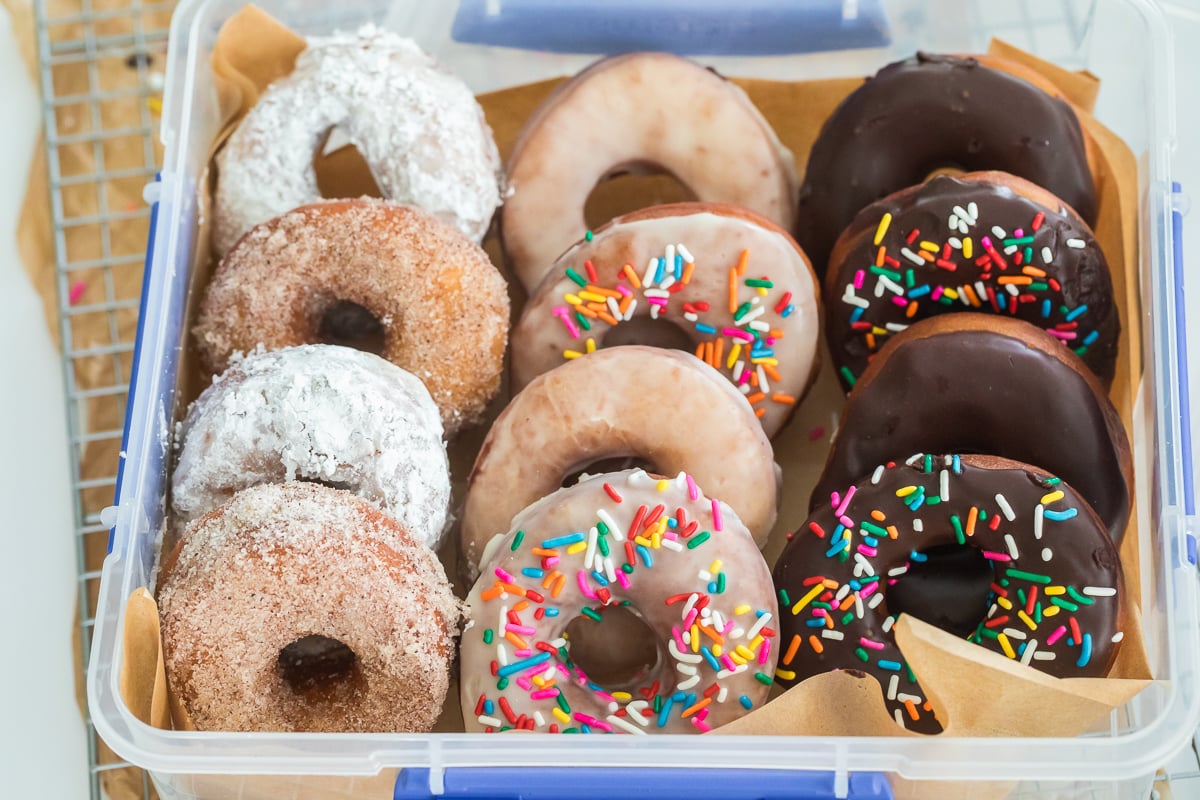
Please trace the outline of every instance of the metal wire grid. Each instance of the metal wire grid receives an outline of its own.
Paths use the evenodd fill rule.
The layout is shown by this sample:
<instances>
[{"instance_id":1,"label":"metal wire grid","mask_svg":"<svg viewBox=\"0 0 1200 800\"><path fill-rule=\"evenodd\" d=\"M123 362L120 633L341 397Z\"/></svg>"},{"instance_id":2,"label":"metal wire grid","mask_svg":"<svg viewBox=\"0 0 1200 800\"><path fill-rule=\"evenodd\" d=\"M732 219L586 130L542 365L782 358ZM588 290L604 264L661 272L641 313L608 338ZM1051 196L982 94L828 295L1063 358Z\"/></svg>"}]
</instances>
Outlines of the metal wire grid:
<instances>
[{"instance_id":1,"label":"metal wire grid","mask_svg":"<svg viewBox=\"0 0 1200 800\"><path fill-rule=\"evenodd\" d=\"M133 350L149 211L139 199L142 185L153 179L161 159L157 133L156 109L172 2L148 3L141 0L35 0L35 13L46 142L70 446L79 592L79 647L82 670L88 663L101 560L107 548L107 531L100 519L101 510L111 503ZM1092 9L1092 0L994 2L971 0L967 17L982 49L993 34L1068 66L1079 66L1072 43L1079 41ZM104 786L139 787L144 798L156 796L145 773L108 752L87 719L91 798L101 798ZM1200 733L1191 747L1163 773L1177 797L1200 796ZM1085 796L1105 797L1102 790Z\"/></svg>"}]
</instances>

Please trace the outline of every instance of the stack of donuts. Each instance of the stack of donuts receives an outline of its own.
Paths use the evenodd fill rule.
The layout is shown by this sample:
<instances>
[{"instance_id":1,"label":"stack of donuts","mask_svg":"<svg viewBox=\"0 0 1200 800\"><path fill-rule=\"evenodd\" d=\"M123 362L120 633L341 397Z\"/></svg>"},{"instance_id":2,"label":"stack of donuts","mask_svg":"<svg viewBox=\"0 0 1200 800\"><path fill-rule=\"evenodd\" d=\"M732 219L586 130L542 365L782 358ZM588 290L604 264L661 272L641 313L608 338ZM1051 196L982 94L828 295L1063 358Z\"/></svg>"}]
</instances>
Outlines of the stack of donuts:
<instances>
[{"instance_id":1,"label":"stack of donuts","mask_svg":"<svg viewBox=\"0 0 1200 800\"><path fill-rule=\"evenodd\" d=\"M201 300L191 343L211 382L177 427L171 506L176 542L165 552L158 592L169 684L196 727L205 730L428 731L436 722L456 678L465 731L703 734L766 704L771 690L835 668L870 672L898 725L933 734L942 728L890 631L901 612L922 618L1024 665L1059 677L1108 675L1123 634L1119 543L1129 517L1132 473L1128 439L1106 392L1114 377L1120 325L1107 262L1089 226L1098 213L1089 144L1073 108L1036 74L995 60L921 55L887 67L847 97L823 125L800 183L792 156L744 91L715 72L680 57L651 52L603 59L559 86L526 122L503 171L482 110L467 88L408 40L371 28L310 41L292 74L269 87L219 151L213 243L220 262ZM792 481L775 463L780 436L816 381L824 357L849 395L817 486ZM679 179L698 200L635 209L589 231L582 209L598 181L650 165ZM332 127L342 128L367 163L383 198L322 200L311 160ZM788 541L774 566L761 553L776 525L781 496L812 490L808 520L787 520ZM446 447L470 447L461 432L491 420L454 509ZM513 286L528 297L510 328L509 284L479 245L504 197L496 226ZM437 551L463 584L456 599Z\"/></svg>"}]
</instances>

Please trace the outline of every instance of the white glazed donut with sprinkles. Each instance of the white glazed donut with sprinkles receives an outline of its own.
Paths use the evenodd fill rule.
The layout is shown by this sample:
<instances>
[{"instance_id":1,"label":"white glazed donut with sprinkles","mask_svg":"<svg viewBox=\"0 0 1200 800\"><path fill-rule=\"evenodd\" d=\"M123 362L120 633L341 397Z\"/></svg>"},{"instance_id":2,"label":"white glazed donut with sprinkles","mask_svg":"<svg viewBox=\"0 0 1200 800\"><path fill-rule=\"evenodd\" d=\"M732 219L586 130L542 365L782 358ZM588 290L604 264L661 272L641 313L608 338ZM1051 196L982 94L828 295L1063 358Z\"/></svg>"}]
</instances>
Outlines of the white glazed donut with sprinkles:
<instances>
[{"instance_id":1,"label":"white glazed donut with sprinkles","mask_svg":"<svg viewBox=\"0 0 1200 800\"><path fill-rule=\"evenodd\" d=\"M589 477L532 505L514 518L512 531L491 541L484 571L467 598L469 624L462 639L461 703L467 731L494 731L512 729L556 733L700 733L716 728L765 703L774 674L777 607L767 566L745 527L725 503L704 497L689 474L666 480L637 469ZM616 607L634 613L654 632L655 659L620 685L600 686L573 657L567 627L580 617L599 624Z\"/></svg>"}]
</instances>

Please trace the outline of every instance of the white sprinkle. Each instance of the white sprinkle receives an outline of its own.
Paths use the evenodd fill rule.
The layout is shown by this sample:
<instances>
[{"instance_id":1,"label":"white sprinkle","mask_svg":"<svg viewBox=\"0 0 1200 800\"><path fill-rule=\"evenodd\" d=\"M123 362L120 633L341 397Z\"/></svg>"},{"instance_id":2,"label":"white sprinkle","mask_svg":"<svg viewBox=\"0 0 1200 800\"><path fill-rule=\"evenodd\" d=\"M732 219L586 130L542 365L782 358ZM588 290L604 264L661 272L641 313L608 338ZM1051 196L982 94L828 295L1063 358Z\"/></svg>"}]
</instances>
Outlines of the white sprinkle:
<instances>
[{"instance_id":1,"label":"white sprinkle","mask_svg":"<svg viewBox=\"0 0 1200 800\"><path fill-rule=\"evenodd\" d=\"M626 708L628 715L627 719L631 719L644 728L650 724L650 720L641 713L644 710L650 705L646 700L635 700L627 705Z\"/></svg>"},{"instance_id":2,"label":"white sprinkle","mask_svg":"<svg viewBox=\"0 0 1200 800\"><path fill-rule=\"evenodd\" d=\"M901 726L906 728L904 717L900 709L894 709L894 715L896 723Z\"/></svg>"},{"instance_id":3,"label":"white sprinkle","mask_svg":"<svg viewBox=\"0 0 1200 800\"><path fill-rule=\"evenodd\" d=\"M681 618L686 618L700 597L699 593L693 592L686 601L681 613Z\"/></svg>"},{"instance_id":4,"label":"white sprinkle","mask_svg":"<svg viewBox=\"0 0 1200 800\"><path fill-rule=\"evenodd\" d=\"M728 687L722 686L718 693L717 698L717 703L725 703L728 696Z\"/></svg>"},{"instance_id":5,"label":"white sprinkle","mask_svg":"<svg viewBox=\"0 0 1200 800\"><path fill-rule=\"evenodd\" d=\"M584 569L593 569L593 561L597 552L597 547L598 531L596 527L591 527L588 532L587 547L585 552Z\"/></svg>"},{"instance_id":6,"label":"white sprinkle","mask_svg":"<svg viewBox=\"0 0 1200 800\"><path fill-rule=\"evenodd\" d=\"M695 260L693 256L683 243L679 243L675 246L678 252L683 258L685 265L689 263L694 263Z\"/></svg>"},{"instance_id":7,"label":"white sprinkle","mask_svg":"<svg viewBox=\"0 0 1200 800\"><path fill-rule=\"evenodd\" d=\"M761 332L766 332L770 330L770 324L761 320L756 320L749 323L749 327L754 330Z\"/></svg>"},{"instance_id":8,"label":"white sprinkle","mask_svg":"<svg viewBox=\"0 0 1200 800\"><path fill-rule=\"evenodd\" d=\"M692 312L685 312L683 316L686 320L690 322L694 322L698 321L698 315Z\"/></svg>"},{"instance_id":9,"label":"white sprinkle","mask_svg":"<svg viewBox=\"0 0 1200 800\"><path fill-rule=\"evenodd\" d=\"M883 285L886 289L890 291L894 294L903 296L905 293L905 289L894 281L885 276L880 275L878 283Z\"/></svg>"},{"instance_id":10,"label":"white sprinkle","mask_svg":"<svg viewBox=\"0 0 1200 800\"><path fill-rule=\"evenodd\" d=\"M626 321L632 319L638 304L638 301L635 297L630 303L625 314L624 319Z\"/></svg>"},{"instance_id":11,"label":"white sprinkle","mask_svg":"<svg viewBox=\"0 0 1200 800\"><path fill-rule=\"evenodd\" d=\"M642 281L641 282L644 287L652 287L653 285L652 278L654 277L657 265L657 258L651 257L648 261L647 267L642 277Z\"/></svg>"},{"instance_id":12,"label":"white sprinkle","mask_svg":"<svg viewBox=\"0 0 1200 800\"><path fill-rule=\"evenodd\" d=\"M746 637L746 632L744 628L739 626L732 629L729 635L733 639L741 639Z\"/></svg>"},{"instance_id":13,"label":"white sprinkle","mask_svg":"<svg viewBox=\"0 0 1200 800\"><path fill-rule=\"evenodd\" d=\"M1053 259L1053 253L1049 246L1044 246L1041 250L1041 257L1044 264L1048 265L1052 263Z\"/></svg>"},{"instance_id":14,"label":"white sprinkle","mask_svg":"<svg viewBox=\"0 0 1200 800\"><path fill-rule=\"evenodd\" d=\"M1033 656L1033 660L1046 661L1052 661L1056 659L1056 654L1052 651L1036 651Z\"/></svg>"},{"instance_id":15,"label":"white sprinkle","mask_svg":"<svg viewBox=\"0 0 1200 800\"><path fill-rule=\"evenodd\" d=\"M843 302L864 309L869 307L870 303L867 299L857 297L854 293L853 284L848 284L842 298Z\"/></svg>"},{"instance_id":16,"label":"white sprinkle","mask_svg":"<svg viewBox=\"0 0 1200 800\"><path fill-rule=\"evenodd\" d=\"M762 306L758 306L747 313L739 321L735 321L735 325L739 327L745 325L761 316L765 313L766 308Z\"/></svg>"},{"instance_id":17,"label":"white sprinkle","mask_svg":"<svg viewBox=\"0 0 1200 800\"><path fill-rule=\"evenodd\" d=\"M678 541L665 538L661 538L660 545L675 552L680 552L685 548Z\"/></svg>"},{"instance_id":18,"label":"white sprinkle","mask_svg":"<svg viewBox=\"0 0 1200 800\"><path fill-rule=\"evenodd\" d=\"M752 306L756 306L761 304L761 296L755 295L750 301Z\"/></svg>"},{"instance_id":19,"label":"white sprinkle","mask_svg":"<svg viewBox=\"0 0 1200 800\"><path fill-rule=\"evenodd\" d=\"M952 230L957 230L958 224L958 216L952 213L948 219L947 226Z\"/></svg>"},{"instance_id":20,"label":"white sprinkle","mask_svg":"<svg viewBox=\"0 0 1200 800\"><path fill-rule=\"evenodd\" d=\"M885 469L884 465L880 464L882 465L877 466L875 470L872 475L871 481L872 485L878 484L883 474Z\"/></svg>"},{"instance_id":21,"label":"white sprinkle","mask_svg":"<svg viewBox=\"0 0 1200 800\"><path fill-rule=\"evenodd\" d=\"M909 457L905 462L906 466L914 467L922 463L924 459L924 453L916 453Z\"/></svg>"},{"instance_id":22,"label":"white sprinkle","mask_svg":"<svg viewBox=\"0 0 1200 800\"><path fill-rule=\"evenodd\" d=\"M822 629L821 634L822 638L838 641L842 641L844 638L844 633L840 631L826 629Z\"/></svg>"},{"instance_id":23,"label":"white sprinkle","mask_svg":"<svg viewBox=\"0 0 1200 800\"><path fill-rule=\"evenodd\" d=\"M677 671L689 676L696 675L698 671L697 667L685 663L676 663L675 667Z\"/></svg>"},{"instance_id":24,"label":"white sprinkle","mask_svg":"<svg viewBox=\"0 0 1200 800\"><path fill-rule=\"evenodd\" d=\"M1040 540L1042 537L1043 532L1044 510L1044 506L1040 504L1035 508L1034 525L1034 533L1035 539Z\"/></svg>"},{"instance_id":25,"label":"white sprinkle","mask_svg":"<svg viewBox=\"0 0 1200 800\"><path fill-rule=\"evenodd\" d=\"M1015 514L1011 506L1004 495L998 493L995 497L996 502L1007 521L1011 522L1015 520Z\"/></svg>"},{"instance_id":26,"label":"white sprinkle","mask_svg":"<svg viewBox=\"0 0 1200 800\"><path fill-rule=\"evenodd\" d=\"M908 571L908 567L906 564L905 566L897 567L890 570L887 572L888 577L896 577L904 574Z\"/></svg>"},{"instance_id":27,"label":"white sprinkle","mask_svg":"<svg viewBox=\"0 0 1200 800\"><path fill-rule=\"evenodd\" d=\"M1072 238L1065 241L1069 248L1076 249L1083 249L1086 245L1083 239L1076 238Z\"/></svg>"},{"instance_id":28,"label":"white sprinkle","mask_svg":"<svg viewBox=\"0 0 1200 800\"><path fill-rule=\"evenodd\" d=\"M969 234L970 230L966 221L960 220L958 228L958 232L964 235Z\"/></svg>"},{"instance_id":29,"label":"white sprinkle","mask_svg":"<svg viewBox=\"0 0 1200 800\"><path fill-rule=\"evenodd\" d=\"M975 215L971 214L960 205L956 205L953 210L953 212L959 219L969 220L973 225L976 220Z\"/></svg>"},{"instance_id":30,"label":"white sprinkle","mask_svg":"<svg viewBox=\"0 0 1200 800\"><path fill-rule=\"evenodd\" d=\"M766 393L770 391L763 365L759 364L757 367L758 387L759 391Z\"/></svg>"},{"instance_id":31,"label":"white sprinkle","mask_svg":"<svg viewBox=\"0 0 1200 800\"><path fill-rule=\"evenodd\" d=\"M731 376L734 381L739 379L744 368L745 363L744 360L739 359L735 364L731 371Z\"/></svg>"},{"instance_id":32,"label":"white sprinkle","mask_svg":"<svg viewBox=\"0 0 1200 800\"><path fill-rule=\"evenodd\" d=\"M1085 586L1082 591L1084 595L1096 597L1110 597L1116 594L1115 588L1105 587Z\"/></svg>"},{"instance_id":33,"label":"white sprinkle","mask_svg":"<svg viewBox=\"0 0 1200 800\"><path fill-rule=\"evenodd\" d=\"M872 575L876 574L873 566L869 560L861 553L856 552L855 555L856 566L855 571L855 577L861 577L862 574Z\"/></svg>"},{"instance_id":34,"label":"white sprinkle","mask_svg":"<svg viewBox=\"0 0 1200 800\"><path fill-rule=\"evenodd\" d=\"M900 333L910 327L906 324L888 322L885 326L888 331Z\"/></svg>"},{"instance_id":35,"label":"white sprinkle","mask_svg":"<svg viewBox=\"0 0 1200 800\"><path fill-rule=\"evenodd\" d=\"M615 567L611 557L604 557L604 569L606 576L611 584L617 581L616 576ZM671 542L671 544L678 544L675 542ZM664 539L664 544L667 542Z\"/></svg>"},{"instance_id":36,"label":"white sprinkle","mask_svg":"<svg viewBox=\"0 0 1200 800\"><path fill-rule=\"evenodd\" d=\"M1003 252L1007 255L1011 255L1015 253L1020 249L1018 245L1009 245L1008 247L1004 248Z\"/></svg>"},{"instance_id":37,"label":"white sprinkle","mask_svg":"<svg viewBox=\"0 0 1200 800\"><path fill-rule=\"evenodd\" d=\"M536 727L545 727L546 721L543 714L539 711L534 711L533 716L535 723Z\"/></svg>"},{"instance_id":38,"label":"white sprinkle","mask_svg":"<svg viewBox=\"0 0 1200 800\"><path fill-rule=\"evenodd\" d=\"M1011 296L1016 297L1020 295L1020 291L1016 285L1012 284L1006 284L1005 288Z\"/></svg>"},{"instance_id":39,"label":"white sprinkle","mask_svg":"<svg viewBox=\"0 0 1200 800\"><path fill-rule=\"evenodd\" d=\"M553 648L557 650L560 649L566 645L566 641L565 637L558 637L550 643ZM505 612L505 618L507 622L507 620Z\"/></svg>"},{"instance_id":40,"label":"white sprinkle","mask_svg":"<svg viewBox=\"0 0 1200 800\"><path fill-rule=\"evenodd\" d=\"M882 298L886 290L886 288L883 282L886 280L886 276L879 276L875 285L874 294L875 298Z\"/></svg>"},{"instance_id":41,"label":"white sprinkle","mask_svg":"<svg viewBox=\"0 0 1200 800\"><path fill-rule=\"evenodd\" d=\"M712 574L707 570L701 570L697 572L698 578L702 581L707 582L711 581L713 578Z\"/></svg>"},{"instance_id":42,"label":"white sprinkle","mask_svg":"<svg viewBox=\"0 0 1200 800\"><path fill-rule=\"evenodd\" d=\"M998 226L994 226L991 228L991 232L996 238L1001 239L1007 238L1007 234L1006 231Z\"/></svg>"},{"instance_id":43,"label":"white sprinkle","mask_svg":"<svg viewBox=\"0 0 1200 800\"><path fill-rule=\"evenodd\" d=\"M987 298L987 288L981 279L974 284L978 296L982 304Z\"/></svg>"},{"instance_id":44,"label":"white sprinkle","mask_svg":"<svg viewBox=\"0 0 1200 800\"><path fill-rule=\"evenodd\" d=\"M739 384L738 388L740 392L744 395L749 395L751 390L749 383L744 384Z\"/></svg>"},{"instance_id":45,"label":"white sprinkle","mask_svg":"<svg viewBox=\"0 0 1200 800\"><path fill-rule=\"evenodd\" d=\"M674 244L667 244L665 248L665 262L667 271L673 273L675 261L675 253L676 249Z\"/></svg>"},{"instance_id":46,"label":"white sprinkle","mask_svg":"<svg viewBox=\"0 0 1200 800\"><path fill-rule=\"evenodd\" d=\"M610 715L605 719L614 726L622 729L631 734L643 735L647 735L646 732L636 727L628 722L623 718L615 715Z\"/></svg>"},{"instance_id":47,"label":"white sprinkle","mask_svg":"<svg viewBox=\"0 0 1200 800\"><path fill-rule=\"evenodd\" d=\"M746 635L747 639L752 640L756 637L763 627L768 624L772 617L771 613L767 612L762 615L750 629Z\"/></svg>"},{"instance_id":48,"label":"white sprinkle","mask_svg":"<svg viewBox=\"0 0 1200 800\"><path fill-rule=\"evenodd\" d=\"M849 593L851 590L849 584L843 584L839 589L835 595L835 604L839 604Z\"/></svg>"},{"instance_id":49,"label":"white sprinkle","mask_svg":"<svg viewBox=\"0 0 1200 800\"><path fill-rule=\"evenodd\" d=\"M940 473L940 484L939 495L942 502L949 502L949 471L943 469Z\"/></svg>"},{"instance_id":50,"label":"white sprinkle","mask_svg":"<svg viewBox=\"0 0 1200 800\"><path fill-rule=\"evenodd\" d=\"M978 207L976 202L970 202L967 207L970 218L973 224L977 221L978 217Z\"/></svg>"},{"instance_id":51,"label":"white sprinkle","mask_svg":"<svg viewBox=\"0 0 1200 800\"><path fill-rule=\"evenodd\" d=\"M1027 637L1026 633L1020 630L1009 627L1002 629L1006 636L1024 641Z\"/></svg>"},{"instance_id":52,"label":"white sprinkle","mask_svg":"<svg viewBox=\"0 0 1200 800\"><path fill-rule=\"evenodd\" d=\"M872 595L867 604L870 609L874 609L882 602L883 598L883 593L878 591Z\"/></svg>"},{"instance_id":53,"label":"white sprinkle","mask_svg":"<svg viewBox=\"0 0 1200 800\"><path fill-rule=\"evenodd\" d=\"M997 604L993 603L990 607L986 615L985 619L990 619L994 618L999 608Z\"/></svg>"},{"instance_id":54,"label":"white sprinkle","mask_svg":"<svg viewBox=\"0 0 1200 800\"><path fill-rule=\"evenodd\" d=\"M703 659L701 655L681 652L678 648L678 644L675 641L673 636L668 641L668 647L672 656L677 662L681 662L685 664L699 664ZM686 637L690 634L684 632L683 636Z\"/></svg>"},{"instance_id":55,"label":"white sprinkle","mask_svg":"<svg viewBox=\"0 0 1200 800\"><path fill-rule=\"evenodd\" d=\"M646 297L665 298L669 298L670 294L669 292L661 289L646 288L643 293Z\"/></svg>"},{"instance_id":56,"label":"white sprinkle","mask_svg":"<svg viewBox=\"0 0 1200 800\"><path fill-rule=\"evenodd\" d=\"M965 290L966 287L960 285L957 289L959 302L968 308L972 307L972 305Z\"/></svg>"},{"instance_id":57,"label":"white sprinkle","mask_svg":"<svg viewBox=\"0 0 1200 800\"><path fill-rule=\"evenodd\" d=\"M500 643L497 647L497 661L499 666L506 666L509 662L507 650L504 644Z\"/></svg>"},{"instance_id":58,"label":"white sprinkle","mask_svg":"<svg viewBox=\"0 0 1200 800\"><path fill-rule=\"evenodd\" d=\"M1038 639L1029 639L1019 661L1024 665L1028 666L1037 651L1038 643Z\"/></svg>"},{"instance_id":59,"label":"white sprinkle","mask_svg":"<svg viewBox=\"0 0 1200 800\"><path fill-rule=\"evenodd\" d=\"M855 612L858 619L863 619L865 613L861 597L857 592L854 596L855 602Z\"/></svg>"},{"instance_id":60,"label":"white sprinkle","mask_svg":"<svg viewBox=\"0 0 1200 800\"><path fill-rule=\"evenodd\" d=\"M887 616L883 621L881 625L881 630L885 633L889 633L894 624L895 620L895 616Z\"/></svg>"},{"instance_id":61,"label":"white sprinkle","mask_svg":"<svg viewBox=\"0 0 1200 800\"><path fill-rule=\"evenodd\" d=\"M625 541L625 536L624 531L620 528L607 510L601 508L596 510L597 517L608 527L610 535L619 543Z\"/></svg>"},{"instance_id":62,"label":"white sprinkle","mask_svg":"<svg viewBox=\"0 0 1200 800\"><path fill-rule=\"evenodd\" d=\"M962 240L956 237L949 237L948 242L954 250L961 250L963 245L962 244ZM950 226L953 228L956 226Z\"/></svg>"},{"instance_id":63,"label":"white sprinkle","mask_svg":"<svg viewBox=\"0 0 1200 800\"><path fill-rule=\"evenodd\" d=\"M1004 538L1009 555L1014 560L1019 559L1019 552L1014 537L1010 534L1005 534Z\"/></svg>"},{"instance_id":64,"label":"white sprinkle","mask_svg":"<svg viewBox=\"0 0 1200 800\"><path fill-rule=\"evenodd\" d=\"M502 725L501 720L492 716L480 715L477 718L478 722L486 726L499 727Z\"/></svg>"},{"instance_id":65,"label":"white sprinkle","mask_svg":"<svg viewBox=\"0 0 1200 800\"><path fill-rule=\"evenodd\" d=\"M657 320L659 316L660 310L660 306L656 305L651 305L650 310L650 315L651 319Z\"/></svg>"},{"instance_id":66,"label":"white sprinkle","mask_svg":"<svg viewBox=\"0 0 1200 800\"><path fill-rule=\"evenodd\" d=\"M1117 632L1111 639L1112 643L1118 643L1122 641L1124 636L1124 632Z\"/></svg>"},{"instance_id":67,"label":"white sprinkle","mask_svg":"<svg viewBox=\"0 0 1200 800\"><path fill-rule=\"evenodd\" d=\"M711 616L713 622L712 626L718 630L725 628L725 620L722 614L718 611L713 610Z\"/></svg>"},{"instance_id":68,"label":"white sprinkle","mask_svg":"<svg viewBox=\"0 0 1200 800\"><path fill-rule=\"evenodd\" d=\"M919 704L923 703L923 698L920 696L907 693L897 693L897 699L901 702L911 701L915 704Z\"/></svg>"},{"instance_id":69,"label":"white sprinkle","mask_svg":"<svg viewBox=\"0 0 1200 800\"><path fill-rule=\"evenodd\" d=\"M901 254L910 261L917 265L923 265L927 262L907 247L901 248Z\"/></svg>"},{"instance_id":70,"label":"white sprinkle","mask_svg":"<svg viewBox=\"0 0 1200 800\"><path fill-rule=\"evenodd\" d=\"M617 319L621 319L623 315L620 310L616 299L612 297L608 297L606 301L611 315Z\"/></svg>"},{"instance_id":71,"label":"white sprinkle","mask_svg":"<svg viewBox=\"0 0 1200 800\"><path fill-rule=\"evenodd\" d=\"M1041 555L1044 562L1050 562L1053 556L1053 551L1048 547L1041 550Z\"/></svg>"},{"instance_id":72,"label":"white sprinkle","mask_svg":"<svg viewBox=\"0 0 1200 800\"><path fill-rule=\"evenodd\" d=\"M661 283L659 284L659 288L663 290L667 290L674 284L676 280L672 272L668 272Z\"/></svg>"},{"instance_id":73,"label":"white sprinkle","mask_svg":"<svg viewBox=\"0 0 1200 800\"><path fill-rule=\"evenodd\" d=\"M899 676L895 674L891 674L889 681L889 684L887 692L887 699L891 701L896 699L899 681Z\"/></svg>"},{"instance_id":74,"label":"white sprinkle","mask_svg":"<svg viewBox=\"0 0 1200 800\"><path fill-rule=\"evenodd\" d=\"M912 530L917 533L923 532L923 521L919 518L914 518L912 521Z\"/></svg>"}]
</instances>

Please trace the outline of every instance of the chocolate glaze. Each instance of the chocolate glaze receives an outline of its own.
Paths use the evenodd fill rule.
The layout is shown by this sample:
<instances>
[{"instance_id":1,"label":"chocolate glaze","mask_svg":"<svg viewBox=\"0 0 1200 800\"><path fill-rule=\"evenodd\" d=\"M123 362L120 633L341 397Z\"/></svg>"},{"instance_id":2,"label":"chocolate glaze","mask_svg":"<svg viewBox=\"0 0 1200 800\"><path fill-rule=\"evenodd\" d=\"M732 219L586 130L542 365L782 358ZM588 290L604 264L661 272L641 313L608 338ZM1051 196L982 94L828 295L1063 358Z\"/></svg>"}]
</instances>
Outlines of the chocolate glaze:
<instances>
[{"instance_id":1,"label":"chocolate glaze","mask_svg":"<svg viewBox=\"0 0 1200 800\"><path fill-rule=\"evenodd\" d=\"M797 238L821 276L834 241L861 208L895 191L921 182L939 168L957 167L965 171L993 169L1014 173L1048 189L1077 211L1088 224L1095 223L1098 203L1079 122L1067 103L1010 74L980 65L976 59L918 53L915 57L886 66L843 101L825 123L811 152L799 198Z\"/></svg>"},{"instance_id":2,"label":"chocolate glaze","mask_svg":"<svg viewBox=\"0 0 1200 800\"><path fill-rule=\"evenodd\" d=\"M898 677L896 695L886 706L910 729L930 733L940 730L890 633L884 633L892 588L905 581L905 575L887 576L909 564L912 552L943 545L969 546L987 554L1006 609L994 590L975 616L977 626L970 639L999 653L1006 652L996 634L1003 633L1015 659L1028 655L1028 664L1057 677L1103 677L1110 669L1118 648L1113 639L1123 623L1119 595L1122 585L1119 557L1100 520L1070 486L1029 465L989 456L963 456L957 464L950 456L917 456L861 481L844 509L823 502L788 542L772 573L780 596L780 645L785 649L778 670L795 672L793 679L776 678L784 686L833 669L865 670L880 679L886 699L893 676ZM914 616L936 621L938 610L962 601L951 583L929 585L952 591L928 594L921 608L908 608ZM836 582L837 586L810 598L814 575ZM1085 657L1086 642L1074 640L1070 625L1073 617L1082 634L1090 634L1090 654ZM827 608L835 624L812 627L806 623L823 619ZM910 694L919 719L913 720L903 701ZM795 635L802 639L791 660L786 656ZM872 574L882 577L878 591L868 586ZM820 636L821 654L808 643L812 635ZM1035 534L1039 506L1043 517L1039 539ZM840 641L821 635L823 631L844 635ZM839 525L842 517L851 520L851 532ZM843 548L837 547L844 530L850 538ZM948 489L942 500L943 471ZM1031 622L1025 622L1017 613L1024 610Z\"/></svg>"},{"instance_id":3,"label":"chocolate glaze","mask_svg":"<svg viewBox=\"0 0 1200 800\"><path fill-rule=\"evenodd\" d=\"M861 211L838 240L825 287L827 341L845 389L851 385L843 367L856 379L893 331L932 315L969 310L1014 316L1056 333L1108 387L1114 376L1120 326L1108 264L1090 229L1066 207L1048 208L1002 184L981 178L939 176L924 184L895 193ZM938 292L947 287L964 296L963 286L972 287L967 303ZM921 259L921 242L936 246L937 261ZM955 212L973 207L977 210L975 225ZM878 246L874 241L886 213L892 215ZM872 273L881 246L887 260ZM985 240L991 243L999 261L985 250ZM963 239L970 239L970 258L964 251ZM979 297L978 284L992 291ZM862 289L853 286L860 273ZM908 301L907 305L894 302L897 297Z\"/></svg>"},{"instance_id":4,"label":"chocolate glaze","mask_svg":"<svg viewBox=\"0 0 1200 800\"><path fill-rule=\"evenodd\" d=\"M1115 543L1120 541L1129 517L1131 469L1128 440L1115 409L1079 361L1041 331L1024 322L1003 317L964 313L924 320L895 338L871 365L849 395L825 468L811 496L810 509L828 502L831 491L840 490L870 473L878 464L918 452L977 453L996 455L1040 466L1070 482L1103 520Z\"/></svg>"}]
</instances>

